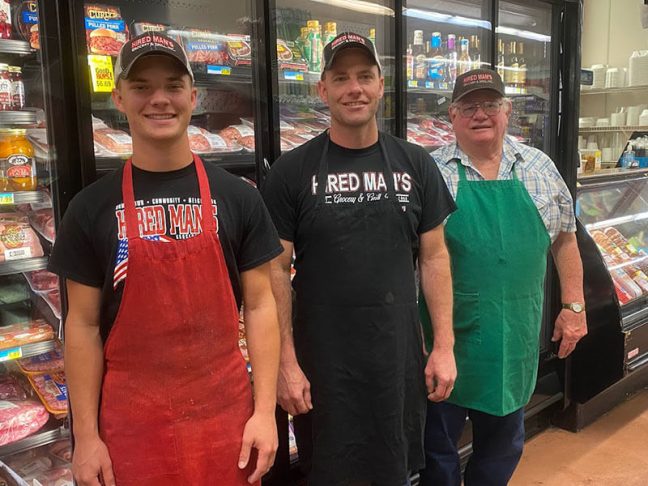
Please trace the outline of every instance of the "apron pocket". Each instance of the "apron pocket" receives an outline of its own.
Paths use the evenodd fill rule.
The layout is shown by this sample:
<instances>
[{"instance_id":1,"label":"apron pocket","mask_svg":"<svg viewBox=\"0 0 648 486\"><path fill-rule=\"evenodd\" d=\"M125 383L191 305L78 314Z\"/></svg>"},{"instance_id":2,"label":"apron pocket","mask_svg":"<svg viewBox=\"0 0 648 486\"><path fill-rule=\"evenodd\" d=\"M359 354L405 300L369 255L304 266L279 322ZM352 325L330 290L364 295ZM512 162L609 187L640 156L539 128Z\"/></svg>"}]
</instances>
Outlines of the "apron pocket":
<instances>
[{"instance_id":1,"label":"apron pocket","mask_svg":"<svg viewBox=\"0 0 648 486\"><path fill-rule=\"evenodd\" d=\"M474 292L468 293L454 291L453 318L453 326L457 343L468 342L481 344L479 293Z\"/></svg>"}]
</instances>

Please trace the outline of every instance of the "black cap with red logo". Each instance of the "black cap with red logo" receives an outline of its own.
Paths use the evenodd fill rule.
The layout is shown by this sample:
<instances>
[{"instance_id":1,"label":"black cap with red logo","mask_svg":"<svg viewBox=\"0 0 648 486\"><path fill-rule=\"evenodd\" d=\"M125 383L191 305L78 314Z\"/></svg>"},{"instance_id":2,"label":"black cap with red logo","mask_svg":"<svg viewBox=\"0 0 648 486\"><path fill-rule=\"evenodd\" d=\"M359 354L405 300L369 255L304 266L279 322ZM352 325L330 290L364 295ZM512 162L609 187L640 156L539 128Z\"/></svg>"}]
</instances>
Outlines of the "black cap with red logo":
<instances>
[{"instance_id":1,"label":"black cap with red logo","mask_svg":"<svg viewBox=\"0 0 648 486\"><path fill-rule=\"evenodd\" d=\"M329 69L332 65L337 54L341 51L347 48L362 48L366 50L380 71L382 70L378 55L375 46L371 40L358 34L350 32L345 32L338 35L324 47L323 54L323 72Z\"/></svg>"},{"instance_id":2,"label":"black cap with red logo","mask_svg":"<svg viewBox=\"0 0 648 486\"><path fill-rule=\"evenodd\" d=\"M167 55L179 61L185 69L193 82L194 78L188 58L186 53L180 44L173 39L165 35L158 33L148 32L133 38L123 45L117 58L114 70L114 74L115 80L126 79L132 66L142 57L146 55Z\"/></svg>"},{"instance_id":3,"label":"black cap with red logo","mask_svg":"<svg viewBox=\"0 0 648 486\"><path fill-rule=\"evenodd\" d=\"M452 102L455 102L471 92L483 89L488 89L496 92L502 96L505 96L505 92L504 85L500 76L496 71L481 68L469 71L458 76L456 80L452 96Z\"/></svg>"}]
</instances>

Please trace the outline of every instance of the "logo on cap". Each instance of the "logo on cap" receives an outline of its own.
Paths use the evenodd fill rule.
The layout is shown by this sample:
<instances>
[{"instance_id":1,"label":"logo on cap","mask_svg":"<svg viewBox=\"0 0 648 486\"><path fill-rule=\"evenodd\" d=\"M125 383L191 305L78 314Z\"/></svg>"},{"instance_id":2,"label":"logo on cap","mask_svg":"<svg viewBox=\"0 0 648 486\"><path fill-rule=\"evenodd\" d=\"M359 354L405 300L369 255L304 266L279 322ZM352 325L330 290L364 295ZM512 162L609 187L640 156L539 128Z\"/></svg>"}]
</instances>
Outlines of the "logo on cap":
<instances>
[{"instance_id":1,"label":"logo on cap","mask_svg":"<svg viewBox=\"0 0 648 486\"><path fill-rule=\"evenodd\" d=\"M152 47L160 47L175 51L175 45L172 40L162 36L154 34L149 35L145 35L135 39L131 42L130 47L133 52L142 48L151 46Z\"/></svg>"},{"instance_id":2,"label":"logo on cap","mask_svg":"<svg viewBox=\"0 0 648 486\"><path fill-rule=\"evenodd\" d=\"M471 85L475 83L484 82L493 82L493 78L492 74L488 73L477 73L463 78L463 87Z\"/></svg>"},{"instance_id":3,"label":"logo on cap","mask_svg":"<svg viewBox=\"0 0 648 486\"><path fill-rule=\"evenodd\" d=\"M333 41L331 45L331 49L335 49L338 46L343 43L354 42L360 43L366 45L365 39L361 36L351 33L343 34Z\"/></svg>"}]
</instances>

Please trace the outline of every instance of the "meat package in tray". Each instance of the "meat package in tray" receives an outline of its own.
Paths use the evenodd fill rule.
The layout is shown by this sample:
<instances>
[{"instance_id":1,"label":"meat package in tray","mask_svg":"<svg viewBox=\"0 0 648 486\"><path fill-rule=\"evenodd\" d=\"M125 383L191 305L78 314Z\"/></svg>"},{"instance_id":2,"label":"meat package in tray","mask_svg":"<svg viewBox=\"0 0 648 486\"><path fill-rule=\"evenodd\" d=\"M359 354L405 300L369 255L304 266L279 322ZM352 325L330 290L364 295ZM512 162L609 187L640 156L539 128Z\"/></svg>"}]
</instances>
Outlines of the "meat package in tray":
<instances>
[{"instance_id":1,"label":"meat package in tray","mask_svg":"<svg viewBox=\"0 0 648 486\"><path fill-rule=\"evenodd\" d=\"M17 364L21 371L27 375L62 371L64 366L63 351L61 345L57 342L54 349L45 353L25 358L18 359ZM0 382L0 390L2 390L1 381ZM1 392L0 393L0 399L3 396Z\"/></svg>"},{"instance_id":2,"label":"meat package in tray","mask_svg":"<svg viewBox=\"0 0 648 486\"><path fill-rule=\"evenodd\" d=\"M214 65L230 65L230 60L226 36L215 33L210 31L197 29L184 29L180 31L180 37L190 62L194 63Z\"/></svg>"},{"instance_id":3,"label":"meat package in tray","mask_svg":"<svg viewBox=\"0 0 648 486\"><path fill-rule=\"evenodd\" d=\"M45 407L41 404L34 400L0 400L0 446L8 444L22 439L36 432L46 424L50 416Z\"/></svg>"},{"instance_id":4,"label":"meat package in tray","mask_svg":"<svg viewBox=\"0 0 648 486\"><path fill-rule=\"evenodd\" d=\"M7 349L33 343L47 341L54 338L54 330L51 325L41 319L31 321L18 323L0 327L0 349Z\"/></svg>"},{"instance_id":5,"label":"meat package in tray","mask_svg":"<svg viewBox=\"0 0 648 486\"><path fill-rule=\"evenodd\" d=\"M71 445L70 440L66 439L60 441L23 452L5 458L6 464L30 486L73 486L73 482L71 470Z\"/></svg>"},{"instance_id":6,"label":"meat package in tray","mask_svg":"<svg viewBox=\"0 0 648 486\"><path fill-rule=\"evenodd\" d=\"M52 208L43 208L28 213L28 218L31 226L49 242L53 243L55 239L55 235L54 214Z\"/></svg>"},{"instance_id":7,"label":"meat package in tray","mask_svg":"<svg viewBox=\"0 0 648 486\"><path fill-rule=\"evenodd\" d=\"M98 155L103 155L101 152L102 149L107 156L112 156L116 157L121 156L127 156L132 154L132 140L129 134L121 130L110 128L106 126L95 126L93 129L94 141L96 145L99 145L100 150Z\"/></svg>"},{"instance_id":8,"label":"meat package in tray","mask_svg":"<svg viewBox=\"0 0 648 486\"><path fill-rule=\"evenodd\" d=\"M241 146L235 140L231 139L227 140L219 135L208 131L202 128L191 125L187 129L190 145L190 149L195 153L200 154L223 153L236 153L242 150Z\"/></svg>"},{"instance_id":9,"label":"meat package in tray","mask_svg":"<svg viewBox=\"0 0 648 486\"><path fill-rule=\"evenodd\" d=\"M27 377L47 410L59 419L67 414L68 401L67 388L64 372L60 369L59 371L37 374L28 374Z\"/></svg>"},{"instance_id":10,"label":"meat package in tray","mask_svg":"<svg viewBox=\"0 0 648 486\"><path fill-rule=\"evenodd\" d=\"M229 144L235 143L242 147L247 151L252 152L255 150L254 128L244 124L238 124L229 126L221 130L218 134Z\"/></svg>"},{"instance_id":11,"label":"meat package in tray","mask_svg":"<svg viewBox=\"0 0 648 486\"><path fill-rule=\"evenodd\" d=\"M40 257L44 255L43 249L40 241L36 233L29 223L27 217L18 213L10 214L5 213L0 216L0 263L27 258L31 258Z\"/></svg>"}]
</instances>

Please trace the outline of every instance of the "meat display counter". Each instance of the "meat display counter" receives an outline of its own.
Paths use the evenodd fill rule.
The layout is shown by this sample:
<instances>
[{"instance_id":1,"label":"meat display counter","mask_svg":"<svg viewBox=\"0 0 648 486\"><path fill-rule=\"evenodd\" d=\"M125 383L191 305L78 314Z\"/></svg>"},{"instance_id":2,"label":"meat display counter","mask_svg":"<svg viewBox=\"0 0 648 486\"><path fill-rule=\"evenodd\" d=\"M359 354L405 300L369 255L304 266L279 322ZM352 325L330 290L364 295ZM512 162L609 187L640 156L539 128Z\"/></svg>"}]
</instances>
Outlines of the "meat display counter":
<instances>
[{"instance_id":1,"label":"meat display counter","mask_svg":"<svg viewBox=\"0 0 648 486\"><path fill-rule=\"evenodd\" d=\"M582 428L631 393L648 383L648 170L611 169L580 176L578 181L576 209L578 221L578 242L583 262L585 298L589 333L577 346L566 375L570 405L559 420L559 424L574 430Z\"/></svg>"}]
</instances>

